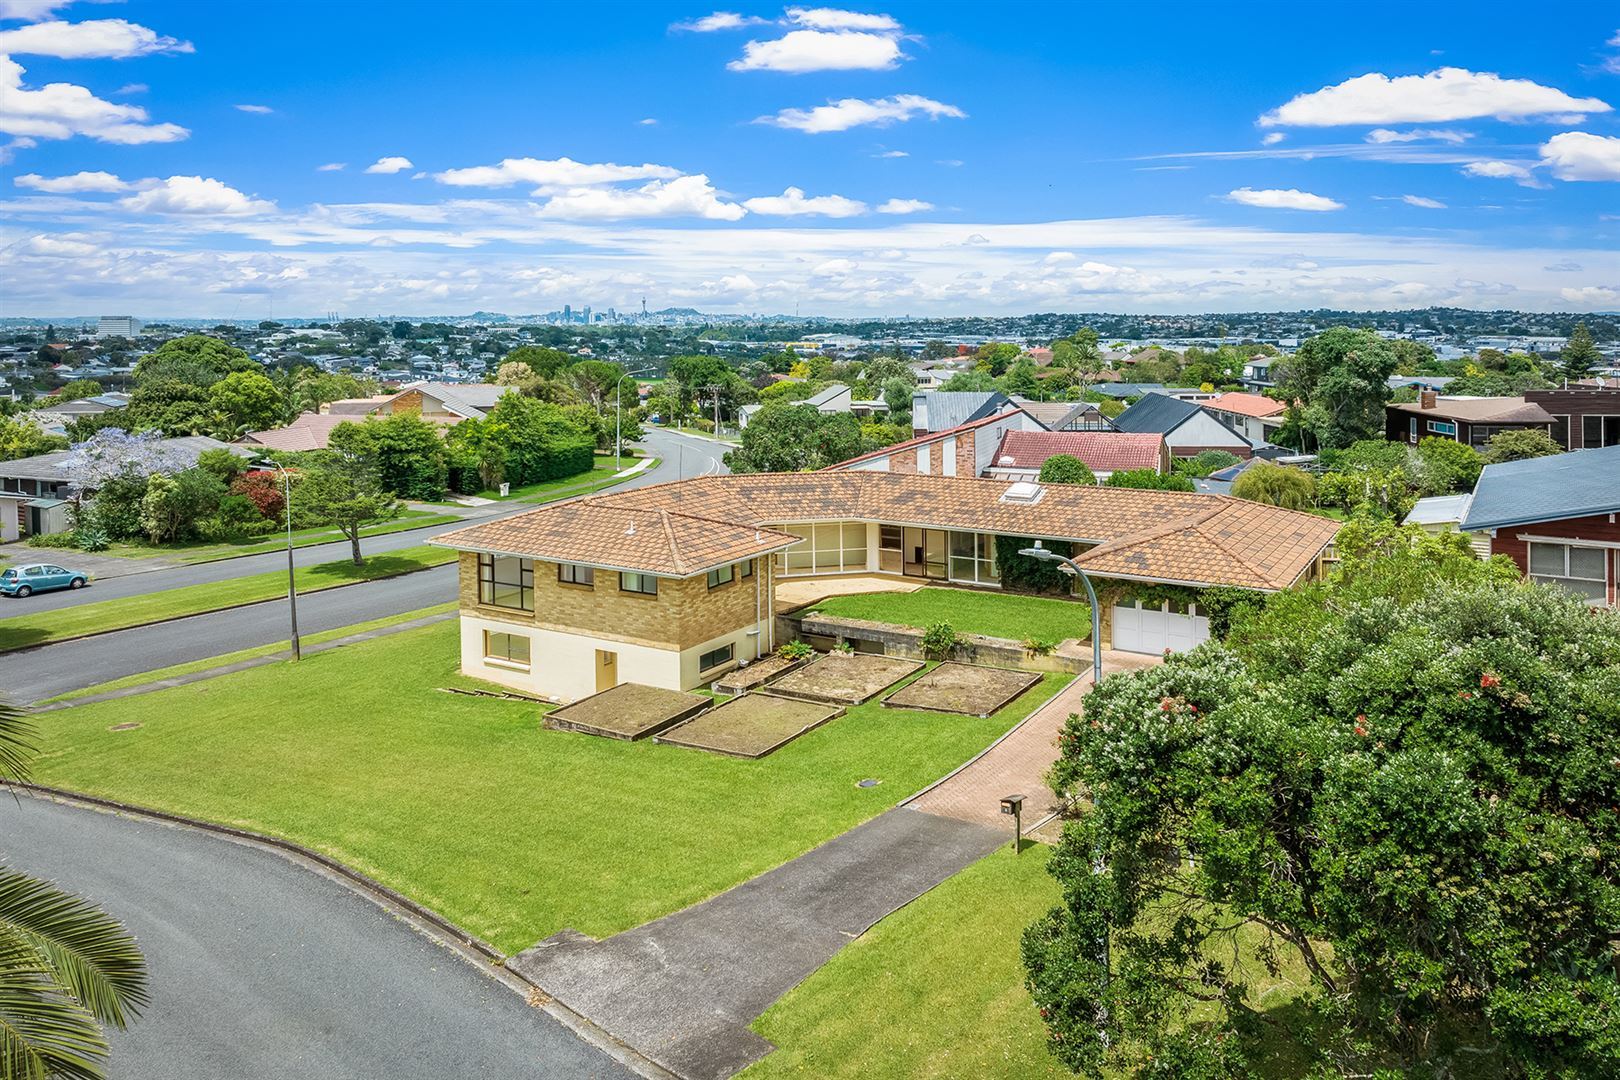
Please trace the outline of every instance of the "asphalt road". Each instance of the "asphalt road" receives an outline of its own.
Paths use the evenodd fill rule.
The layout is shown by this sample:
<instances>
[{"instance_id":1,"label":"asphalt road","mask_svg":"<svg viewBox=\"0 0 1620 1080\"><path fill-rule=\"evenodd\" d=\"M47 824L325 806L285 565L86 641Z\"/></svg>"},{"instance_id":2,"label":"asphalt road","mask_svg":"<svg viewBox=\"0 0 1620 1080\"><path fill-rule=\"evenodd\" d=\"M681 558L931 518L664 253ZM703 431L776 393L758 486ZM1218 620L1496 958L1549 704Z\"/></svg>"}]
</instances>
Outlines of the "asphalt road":
<instances>
[{"instance_id":1,"label":"asphalt road","mask_svg":"<svg viewBox=\"0 0 1620 1080\"><path fill-rule=\"evenodd\" d=\"M94 582L89 588L46 593L13 603L0 601L0 618L28 611L51 611L188 585L198 585L288 568L286 549L236 558L123 575ZM618 491L726 470L719 457L728 449L718 443L654 429L639 445L659 456L658 464L608 490ZM360 550L368 556L424 544L430 538L462 527L464 521L361 539ZM293 563L300 567L349 558L349 541L293 548ZM444 513L460 513L468 521L479 521L534 509L534 504L496 505L469 510L447 506ZM72 566L71 552L49 556Z\"/></svg>"},{"instance_id":2,"label":"asphalt road","mask_svg":"<svg viewBox=\"0 0 1620 1080\"><path fill-rule=\"evenodd\" d=\"M273 1080L293 1076L359 1080L464 1077L624 1078L635 1075L457 955L432 942L372 903L278 855L196 832L30 799L0 798L0 857L10 866L52 881L103 906L133 931L147 959L153 999L148 1011L125 1032L112 1032L112 1080Z\"/></svg>"},{"instance_id":3,"label":"asphalt road","mask_svg":"<svg viewBox=\"0 0 1620 1080\"><path fill-rule=\"evenodd\" d=\"M54 645L0 658L0 692L16 701L31 702L135 674L286 640L288 630L286 600L278 600ZM426 571L304 595L298 601L300 632L311 634L448 602L456 599L456 572L453 564ZM721 458L725 446L657 430L644 441L661 459L659 465L615 487L614 491L725 471ZM223 567L238 567L241 574L264 569L253 565L265 556L252 556L200 566L133 575L75 594L61 593L53 595L106 599L112 587L125 583L155 582L159 589L194 583L176 576ZM444 526L434 529L366 541L368 553L380 553L386 540L402 547L423 543L427 537L460 526ZM9 614L52 594L0 605L0 614ZM284 567L284 553L273 557Z\"/></svg>"}]
</instances>

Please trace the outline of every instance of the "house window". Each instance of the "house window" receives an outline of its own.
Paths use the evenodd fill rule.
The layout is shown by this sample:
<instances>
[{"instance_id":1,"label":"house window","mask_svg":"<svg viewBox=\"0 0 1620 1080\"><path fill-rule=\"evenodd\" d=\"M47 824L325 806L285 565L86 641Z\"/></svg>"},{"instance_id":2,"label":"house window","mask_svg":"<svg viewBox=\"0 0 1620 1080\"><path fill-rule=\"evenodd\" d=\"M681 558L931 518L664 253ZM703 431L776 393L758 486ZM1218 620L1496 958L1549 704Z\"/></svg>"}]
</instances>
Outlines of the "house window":
<instances>
[{"instance_id":1,"label":"house window","mask_svg":"<svg viewBox=\"0 0 1620 1080\"><path fill-rule=\"evenodd\" d=\"M734 568L731 564L707 572L707 585L711 590L734 580Z\"/></svg>"},{"instance_id":2,"label":"house window","mask_svg":"<svg viewBox=\"0 0 1620 1080\"><path fill-rule=\"evenodd\" d=\"M969 532L951 531L949 538L949 580L973 584L999 585L999 576L994 559L994 539L992 535Z\"/></svg>"},{"instance_id":3,"label":"house window","mask_svg":"<svg viewBox=\"0 0 1620 1080\"><path fill-rule=\"evenodd\" d=\"M1558 585L1596 604L1607 604L1607 549L1583 546L1532 542L1529 546L1529 576L1538 583Z\"/></svg>"},{"instance_id":4,"label":"house window","mask_svg":"<svg viewBox=\"0 0 1620 1080\"><path fill-rule=\"evenodd\" d=\"M730 643L700 655L699 665L700 671L706 671L730 662L733 658L734 652L734 646Z\"/></svg>"},{"instance_id":5,"label":"house window","mask_svg":"<svg viewBox=\"0 0 1620 1080\"><path fill-rule=\"evenodd\" d=\"M570 563L560 563L558 567L558 582L589 587L594 587L594 567Z\"/></svg>"},{"instance_id":6,"label":"house window","mask_svg":"<svg viewBox=\"0 0 1620 1080\"><path fill-rule=\"evenodd\" d=\"M485 660L497 666L508 666L529 670L531 661L531 642L528 636L502 632L484 631L484 650Z\"/></svg>"},{"instance_id":7,"label":"house window","mask_svg":"<svg viewBox=\"0 0 1620 1080\"><path fill-rule=\"evenodd\" d=\"M867 569L866 526L860 522L835 522L822 524L786 525L781 530L802 538L781 555L780 566L786 574L829 573Z\"/></svg>"},{"instance_id":8,"label":"house window","mask_svg":"<svg viewBox=\"0 0 1620 1080\"><path fill-rule=\"evenodd\" d=\"M1582 417L1582 447L1588 449L1620 444L1620 415L1587 415Z\"/></svg>"},{"instance_id":9,"label":"house window","mask_svg":"<svg viewBox=\"0 0 1620 1080\"><path fill-rule=\"evenodd\" d=\"M533 561L528 559L479 554L479 600L482 604L524 611L533 611Z\"/></svg>"},{"instance_id":10,"label":"house window","mask_svg":"<svg viewBox=\"0 0 1620 1080\"><path fill-rule=\"evenodd\" d=\"M653 596L657 595L657 577L647 574L633 572L620 572L620 587L621 591Z\"/></svg>"},{"instance_id":11,"label":"house window","mask_svg":"<svg viewBox=\"0 0 1620 1080\"><path fill-rule=\"evenodd\" d=\"M748 560L739 564L739 571L738 576L743 579L751 578L754 573L754 564L753 560Z\"/></svg>"},{"instance_id":12,"label":"house window","mask_svg":"<svg viewBox=\"0 0 1620 1080\"><path fill-rule=\"evenodd\" d=\"M1570 441L1571 432L1570 427L1570 417L1566 415L1554 415L1554 420L1551 430L1551 436L1564 450L1572 449Z\"/></svg>"},{"instance_id":13,"label":"house window","mask_svg":"<svg viewBox=\"0 0 1620 1080\"><path fill-rule=\"evenodd\" d=\"M1434 420L1428 420L1427 425L1428 431L1435 434L1455 438L1457 431L1457 426L1455 422Z\"/></svg>"}]
</instances>

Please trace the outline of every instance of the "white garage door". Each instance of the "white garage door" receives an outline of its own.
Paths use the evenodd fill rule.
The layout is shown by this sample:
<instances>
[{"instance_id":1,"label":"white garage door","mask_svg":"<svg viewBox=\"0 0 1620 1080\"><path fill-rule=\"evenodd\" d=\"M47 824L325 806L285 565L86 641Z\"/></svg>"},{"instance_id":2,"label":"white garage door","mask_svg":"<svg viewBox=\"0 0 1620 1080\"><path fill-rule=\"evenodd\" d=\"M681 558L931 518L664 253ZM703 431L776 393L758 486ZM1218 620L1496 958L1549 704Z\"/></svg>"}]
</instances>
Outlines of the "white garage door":
<instances>
[{"instance_id":1,"label":"white garage door","mask_svg":"<svg viewBox=\"0 0 1620 1080\"><path fill-rule=\"evenodd\" d=\"M1186 651L1208 640L1210 635L1208 617L1200 614L1197 605L1190 605L1185 614L1172 610L1168 603L1155 607L1143 607L1139 601L1129 605L1115 605L1112 616L1112 647L1121 651L1160 654L1166 651Z\"/></svg>"}]
</instances>

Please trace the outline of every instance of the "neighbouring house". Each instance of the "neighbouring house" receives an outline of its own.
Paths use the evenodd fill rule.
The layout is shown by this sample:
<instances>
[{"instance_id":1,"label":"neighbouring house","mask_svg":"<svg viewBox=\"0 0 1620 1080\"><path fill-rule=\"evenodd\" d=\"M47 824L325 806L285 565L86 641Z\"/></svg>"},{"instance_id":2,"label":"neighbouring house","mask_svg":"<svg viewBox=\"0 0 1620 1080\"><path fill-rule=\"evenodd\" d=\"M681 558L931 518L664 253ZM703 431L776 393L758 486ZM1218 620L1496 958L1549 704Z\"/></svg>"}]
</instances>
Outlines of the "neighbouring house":
<instances>
[{"instance_id":1,"label":"neighbouring house","mask_svg":"<svg viewBox=\"0 0 1620 1080\"><path fill-rule=\"evenodd\" d=\"M973 477L982 475L991 465L1004 433L1017 430L1028 431L1044 430L1034 418L1019 408L1008 405L1005 411L983 417L943 431L929 433L829 466L834 470L844 469L911 474Z\"/></svg>"},{"instance_id":2,"label":"neighbouring house","mask_svg":"<svg viewBox=\"0 0 1620 1080\"><path fill-rule=\"evenodd\" d=\"M1283 424L1286 407L1283 403L1260 394L1229 392L1201 403L1203 407L1213 413L1215 417L1257 446L1271 442L1273 436Z\"/></svg>"},{"instance_id":3,"label":"neighbouring house","mask_svg":"<svg viewBox=\"0 0 1620 1080\"><path fill-rule=\"evenodd\" d=\"M1504 397L1448 397L1425 389L1419 391L1418 402L1386 404L1386 438L1392 441L1415 445L1428 436L1447 438L1482 449L1496 433L1515 430L1540 430L1551 434L1556 419L1545 409L1522 396Z\"/></svg>"},{"instance_id":4,"label":"neighbouring house","mask_svg":"<svg viewBox=\"0 0 1620 1080\"><path fill-rule=\"evenodd\" d=\"M824 414L841 413L851 413L863 421L881 413L887 413L888 407L884 401L862 401L853 399L851 387L843 384L833 384L801 401L789 403L809 406ZM763 406L759 404L741 406L738 411L738 428L744 430Z\"/></svg>"},{"instance_id":5,"label":"neighbouring house","mask_svg":"<svg viewBox=\"0 0 1620 1080\"><path fill-rule=\"evenodd\" d=\"M1094 402L1040 402L1013 394L1010 400L1041 423L1043 427L1053 431L1114 431L1112 423Z\"/></svg>"},{"instance_id":6,"label":"neighbouring house","mask_svg":"<svg viewBox=\"0 0 1620 1080\"><path fill-rule=\"evenodd\" d=\"M247 433L236 440L237 445L289 451L327 450L331 432L341 423L358 423L365 419L365 414L321 413L305 412L283 427Z\"/></svg>"},{"instance_id":7,"label":"neighbouring house","mask_svg":"<svg viewBox=\"0 0 1620 1080\"><path fill-rule=\"evenodd\" d=\"M998 391L922 391L914 394L912 400L912 415L913 435L920 436L955 428L995 414L1012 406L1010 397Z\"/></svg>"},{"instance_id":8,"label":"neighbouring house","mask_svg":"<svg viewBox=\"0 0 1620 1080\"><path fill-rule=\"evenodd\" d=\"M0 542L32 535L47 535L67 531L72 525L70 517L71 503L82 493L75 491L65 466L72 451L58 451L0 463ZM190 466L205 450L226 449L243 456L253 456L253 451L204 436L186 436L159 440L155 444L179 455Z\"/></svg>"},{"instance_id":9,"label":"neighbouring house","mask_svg":"<svg viewBox=\"0 0 1620 1080\"><path fill-rule=\"evenodd\" d=\"M1247 389L1257 392L1274 387L1276 382L1273 372L1273 366L1279 358L1264 356L1255 356L1243 365L1242 374L1240 381Z\"/></svg>"},{"instance_id":10,"label":"neighbouring house","mask_svg":"<svg viewBox=\"0 0 1620 1080\"><path fill-rule=\"evenodd\" d=\"M1254 448L1250 441L1200 404L1154 392L1143 397L1113 420L1115 427L1122 432L1155 433L1163 436L1173 457L1191 457L1207 450L1223 450L1245 459L1253 456Z\"/></svg>"},{"instance_id":11,"label":"neighbouring house","mask_svg":"<svg viewBox=\"0 0 1620 1080\"><path fill-rule=\"evenodd\" d=\"M1391 390L1410 389L1426 389L1443 393L1447 386L1455 380L1454 376L1395 375L1389 377L1386 381Z\"/></svg>"},{"instance_id":12,"label":"neighbouring house","mask_svg":"<svg viewBox=\"0 0 1620 1080\"><path fill-rule=\"evenodd\" d=\"M1110 647L1149 653L1194 646L1209 636L1208 619L1195 600L1165 601L1163 586L1279 591L1321 574L1339 523L1318 516L1220 496L837 469L810 473L704 477L561 503L459 529L430 542L459 551L462 672L551 700L576 700L625 681L689 690L776 648L775 591L779 579L860 573L992 589L1001 587L997 537L1035 538L1074 545L1076 561L1104 592L1103 634ZM1129 595L1143 583L1154 587L1147 600Z\"/></svg>"},{"instance_id":13,"label":"neighbouring house","mask_svg":"<svg viewBox=\"0 0 1620 1080\"><path fill-rule=\"evenodd\" d=\"M1036 431L1006 430L991 463L980 475L1010 481L1034 481L1048 458L1058 455L1070 455L1082 461L1101 483L1116 471L1147 469L1163 474L1171 470L1171 455L1163 436L1153 433L1131 433L1108 431Z\"/></svg>"},{"instance_id":14,"label":"neighbouring house","mask_svg":"<svg viewBox=\"0 0 1620 1080\"><path fill-rule=\"evenodd\" d=\"M1617 552L1620 540L1620 445L1485 466L1458 528L1466 532L1483 534L1492 555L1507 555L1533 581L1559 585L1587 599L1594 606L1616 605Z\"/></svg>"},{"instance_id":15,"label":"neighbouring house","mask_svg":"<svg viewBox=\"0 0 1620 1080\"><path fill-rule=\"evenodd\" d=\"M322 404L318 411L322 414L333 414L360 417L373 413L383 404L394 399L395 394L381 394L368 397L351 399L340 399Z\"/></svg>"},{"instance_id":16,"label":"neighbouring house","mask_svg":"<svg viewBox=\"0 0 1620 1080\"><path fill-rule=\"evenodd\" d=\"M407 384L370 412L380 416L400 412L417 412L425 419L454 423L464 419L483 419L504 394L513 390L510 386L480 383L449 383L422 381Z\"/></svg>"},{"instance_id":17,"label":"neighbouring house","mask_svg":"<svg viewBox=\"0 0 1620 1080\"><path fill-rule=\"evenodd\" d=\"M1620 384L1593 381L1574 385L1561 389L1527 390L1524 395L1526 403L1540 406L1553 418L1552 437L1568 450L1600 448L1620 444Z\"/></svg>"}]
</instances>

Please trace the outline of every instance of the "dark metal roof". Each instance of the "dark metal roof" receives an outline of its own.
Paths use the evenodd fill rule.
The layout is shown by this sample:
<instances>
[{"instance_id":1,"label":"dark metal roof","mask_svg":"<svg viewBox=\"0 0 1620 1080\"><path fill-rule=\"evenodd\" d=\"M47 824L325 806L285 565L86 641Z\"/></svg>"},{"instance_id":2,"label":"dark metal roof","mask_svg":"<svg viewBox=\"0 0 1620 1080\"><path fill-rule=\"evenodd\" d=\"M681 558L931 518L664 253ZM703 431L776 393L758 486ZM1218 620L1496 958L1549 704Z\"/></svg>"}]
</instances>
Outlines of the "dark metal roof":
<instances>
[{"instance_id":1,"label":"dark metal roof","mask_svg":"<svg viewBox=\"0 0 1620 1080\"><path fill-rule=\"evenodd\" d=\"M1620 512L1620 445L1486 466L1475 488L1474 496L1460 528L1466 532L1609 513Z\"/></svg>"},{"instance_id":2,"label":"dark metal roof","mask_svg":"<svg viewBox=\"0 0 1620 1080\"><path fill-rule=\"evenodd\" d=\"M1114 419L1115 426L1122 431L1167 434L1202 410L1197 404L1163 394L1150 392Z\"/></svg>"}]
</instances>

